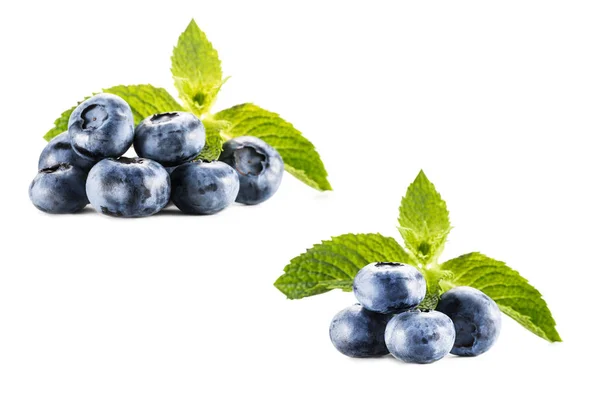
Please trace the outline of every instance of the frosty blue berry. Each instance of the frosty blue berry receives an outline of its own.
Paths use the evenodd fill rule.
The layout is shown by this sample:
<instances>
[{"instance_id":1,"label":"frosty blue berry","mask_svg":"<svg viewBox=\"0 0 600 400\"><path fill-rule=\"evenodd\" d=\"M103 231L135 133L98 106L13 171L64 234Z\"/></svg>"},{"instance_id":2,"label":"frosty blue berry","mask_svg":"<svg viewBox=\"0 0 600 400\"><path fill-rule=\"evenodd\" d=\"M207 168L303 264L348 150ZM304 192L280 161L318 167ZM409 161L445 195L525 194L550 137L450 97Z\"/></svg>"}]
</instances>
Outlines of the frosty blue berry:
<instances>
[{"instance_id":1,"label":"frosty blue berry","mask_svg":"<svg viewBox=\"0 0 600 400\"><path fill-rule=\"evenodd\" d=\"M68 132L63 132L51 140L45 147L40 155L38 162L38 169L42 169L49 168L55 165L63 163L72 165L80 168L86 172L90 170L95 163L95 161L84 158L79 155L73 150Z\"/></svg>"},{"instance_id":2,"label":"frosty blue berry","mask_svg":"<svg viewBox=\"0 0 600 400\"><path fill-rule=\"evenodd\" d=\"M439 360L449 353L454 343L455 335L454 326L451 319L444 314L436 311L427 311L411 310L395 316L388 322L385 332L385 342L388 349L393 356L403 361L411 363L428 364Z\"/></svg>"},{"instance_id":3,"label":"frosty blue berry","mask_svg":"<svg viewBox=\"0 0 600 400\"><path fill-rule=\"evenodd\" d=\"M369 310L381 313L398 313L416 307L424 298L426 291L426 283L422 274L415 268L409 265L391 262L376 262L363 267L356 275L353 282L353 291L358 301Z\"/></svg>"},{"instance_id":4,"label":"frosty blue berry","mask_svg":"<svg viewBox=\"0 0 600 400\"><path fill-rule=\"evenodd\" d=\"M284 166L282 158L276 150L265 142L255 137L245 136L232 139L226 142L223 146L223 151L220 156L219 160L225 162L235 169L239 176L240 184L240 189L236 201L243 204L252 205L261 203L272 197L279 187L281 182L284 170Z\"/></svg>"},{"instance_id":5,"label":"frosty blue berry","mask_svg":"<svg viewBox=\"0 0 600 400\"><path fill-rule=\"evenodd\" d=\"M170 194L170 178L166 170L158 163L154 161L140 158L130 158L122 157L117 159L106 159L101 161L92 168L86 181L86 189L89 200L94 209L106 215L117 217L141 217L153 215L165 207L169 200Z\"/></svg>"},{"instance_id":6,"label":"frosty blue berry","mask_svg":"<svg viewBox=\"0 0 600 400\"><path fill-rule=\"evenodd\" d=\"M45 168L41 169L32 182L29 187L29 197L33 204L40 210L48 213L57 214L74 213L83 209L88 203L85 187L87 172L80 168L70 164L65 163L61 163Z\"/></svg>"},{"instance_id":7,"label":"frosty blue berry","mask_svg":"<svg viewBox=\"0 0 600 400\"><path fill-rule=\"evenodd\" d=\"M350 357L369 357L382 356L389 353L385 343L384 336L386 327L391 315L386 315L373 312L366 309L358 303L343 310L336 314L331 322L329 330L330 339L337 350L343 354Z\"/></svg>"},{"instance_id":8,"label":"frosty blue berry","mask_svg":"<svg viewBox=\"0 0 600 400\"><path fill-rule=\"evenodd\" d=\"M477 356L489 350L497 340L501 326L501 313L496 303L489 296L474 288L462 286L450 289L442 295L436 309L449 316L455 326L456 334L456 340L450 353L461 356Z\"/></svg>"},{"instance_id":9,"label":"frosty blue berry","mask_svg":"<svg viewBox=\"0 0 600 400\"><path fill-rule=\"evenodd\" d=\"M173 167L195 159L200 153L204 147L206 138L204 125L194 114L178 111L152 115L143 120L135 129L134 146L136 153L141 157L154 160L166 167Z\"/></svg>"},{"instance_id":10,"label":"frosty blue berry","mask_svg":"<svg viewBox=\"0 0 600 400\"><path fill-rule=\"evenodd\" d=\"M101 93L86 100L77 106L70 116L68 131L72 147L77 154L87 159L97 161L105 158L121 156L132 146L134 134L134 123L131 108L123 99L113 94Z\"/></svg>"},{"instance_id":11,"label":"frosty blue berry","mask_svg":"<svg viewBox=\"0 0 600 400\"><path fill-rule=\"evenodd\" d=\"M181 165L171 172L171 198L174 204L183 212L189 214L207 215L216 213L223 210L234 202L239 190L239 179L237 173L228 165L218 161L213 162L192 162Z\"/></svg>"}]
</instances>

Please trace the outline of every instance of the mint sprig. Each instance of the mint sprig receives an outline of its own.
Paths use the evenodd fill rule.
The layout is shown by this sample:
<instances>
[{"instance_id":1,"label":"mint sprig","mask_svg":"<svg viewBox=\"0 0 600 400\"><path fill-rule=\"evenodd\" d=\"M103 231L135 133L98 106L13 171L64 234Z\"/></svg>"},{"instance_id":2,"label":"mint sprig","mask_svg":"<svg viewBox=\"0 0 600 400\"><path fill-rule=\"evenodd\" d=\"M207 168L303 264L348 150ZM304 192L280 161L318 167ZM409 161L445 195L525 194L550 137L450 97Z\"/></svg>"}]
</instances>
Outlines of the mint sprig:
<instances>
[{"instance_id":1,"label":"mint sprig","mask_svg":"<svg viewBox=\"0 0 600 400\"><path fill-rule=\"evenodd\" d=\"M193 19L186 29L180 36L171 56L174 83L183 104L179 104L165 89L146 84L140 85L121 85L102 90L120 96L131 106L136 124L146 117L157 113L173 111L187 111L196 114L205 124L207 137L205 147L198 158L208 161L218 159L224 141L234 137L245 135L257 136L278 150L282 157L287 171L306 184L318 190L331 190L326 170L320 157L313 144L288 122L276 114L249 103L243 104L212 114L211 108L222 86L228 79L222 77L221 62L216 51ZM47 141L67 130L70 115L76 106L64 111L55 121L54 126L43 136Z\"/></svg>"},{"instance_id":2,"label":"mint sprig","mask_svg":"<svg viewBox=\"0 0 600 400\"><path fill-rule=\"evenodd\" d=\"M403 262L417 267L427 279L427 294L420 307L435 308L441 294L455 286L469 286L479 289L495 300L502 311L535 334L551 342L562 341L555 327L556 323L541 293L517 272L501 261L495 260L480 253L469 253L439 264L439 259L451 227L446 203L422 170L408 189L401 202L399 213L399 229L404 245L392 238L376 234L348 234L335 237L314 246L299 256L291 260L275 283L276 287L290 299L298 299L326 292L333 289L352 290L352 281L359 269L372 262L383 261Z\"/></svg>"}]
</instances>

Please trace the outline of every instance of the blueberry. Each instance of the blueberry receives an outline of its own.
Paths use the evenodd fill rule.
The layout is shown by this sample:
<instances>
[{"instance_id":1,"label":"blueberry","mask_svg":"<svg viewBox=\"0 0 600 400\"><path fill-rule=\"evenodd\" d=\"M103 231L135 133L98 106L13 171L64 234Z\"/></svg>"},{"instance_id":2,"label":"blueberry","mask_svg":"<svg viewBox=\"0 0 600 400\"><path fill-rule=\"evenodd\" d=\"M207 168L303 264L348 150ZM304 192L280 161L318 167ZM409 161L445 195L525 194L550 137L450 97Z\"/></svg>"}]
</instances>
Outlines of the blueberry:
<instances>
[{"instance_id":1,"label":"blueberry","mask_svg":"<svg viewBox=\"0 0 600 400\"><path fill-rule=\"evenodd\" d=\"M224 143L223 150L219 159L233 167L238 172L240 183L240 191L235 201L243 204L254 205L263 202L271 197L277 190L281 182L284 170L283 160L277 151L266 143L258 138L246 136L232 139Z\"/></svg>"},{"instance_id":2,"label":"blueberry","mask_svg":"<svg viewBox=\"0 0 600 400\"><path fill-rule=\"evenodd\" d=\"M385 332L385 343L390 353L395 357L406 362L424 364L435 362L442 358L450 352L455 338L455 332L451 319L444 314L436 311L427 311L411 310L395 316L388 322Z\"/></svg>"},{"instance_id":3,"label":"blueberry","mask_svg":"<svg viewBox=\"0 0 600 400\"><path fill-rule=\"evenodd\" d=\"M426 283L422 274L414 267L400 263L376 262L363 267L354 278L353 285L354 294L359 302L366 308L372 311L382 313L399 313L415 307L424 299L426 291Z\"/></svg>"},{"instance_id":4,"label":"blueberry","mask_svg":"<svg viewBox=\"0 0 600 400\"><path fill-rule=\"evenodd\" d=\"M29 196L33 204L42 211L55 214L72 213L82 210L88 203L85 187L87 172L78 167L65 163L61 163L40 170L32 182L29 188Z\"/></svg>"},{"instance_id":5,"label":"blueberry","mask_svg":"<svg viewBox=\"0 0 600 400\"><path fill-rule=\"evenodd\" d=\"M97 161L105 158L121 156L127 151L133 142L134 130L133 116L130 106L121 98L113 94L101 93L86 100L77 106L70 116L68 128L71 143L76 153L85 158Z\"/></svg>"},{"instance_id":6,"label":"blueberry","mask_svg":"<svg viewBox=\"0 0 600 400\"><path fill-rule=\"evenodd\" d=\"M239 179L236 172L229 165L218 161L207 163L198 161L184 164L176 168L171 175L171 199L178 208L185 213L192 214L213 214L222 210L234 202L239 190Z\"/></svg>"},{"instance_id":7,"label":"blueberry","mask_svg":"<svg viewBox=\"0 0 600 400\"><path fill-rule=\"evenodd\" d=\"M345 309L336 314L331 323L329 331L331 341L338 351L349 357L367 357L382 356L389 353L385 343L384 336L387 324L392 315L386 315L372 312L357 304Z\"/></svg>"},{"instance_id":8,"label":"blueberry","mask_svg":"<svg viewBox=\"0 0 600 400\"><path fill-rule=\"evenodd\" d=\"M456 340L450 353L461 356L477 356L489 350L498 338L501 326L501 313L496 303L484 293L472 287L460 286L451 289L442 295L436 309L450 317L454 324L456 335Z\"/></svg>"},{"instance_id":9,"label":"blueberry","mask_svg":"<svg viewBox=\"0 0 600 400\"><path fill-rule=\"evenodd\" d=\"M79 156L72 148L68 132L63 132L51 140L46 146L39 157L38 168L39 170L52 167L57 164L66 163L80 168L86 172L88 172L95 163L95 162Z\"/></svg>"},{"instance_id":10,"label":"blueberry","mask_svg":"<svg viewBox=\"0 0 600 400\"><path fill-rule=\"evenodd\" d=\"M161 210L168 203L170 194L170 179L166 170L157 162L141 158L130 158L123 157L116 159L105 159L96 164L89 173L86 185L87 194L91 204L97 211L110 216L127 217L142 217L154 214Z\"/></svg>"},{"instance_id":11,"label":"blueberry","mask_svg":"<svg viewBox=\"0 0 600 400\"><path fill-rule=\"evenodd\" d=\"M167 167L176 166L196 158L204 148L205 142L205 128L201 121L193 114L185 112L171 112L154 115L146 118L135 128L134 146L136 153L141 157L152 159Z\"/></svg>"}]
</instances>

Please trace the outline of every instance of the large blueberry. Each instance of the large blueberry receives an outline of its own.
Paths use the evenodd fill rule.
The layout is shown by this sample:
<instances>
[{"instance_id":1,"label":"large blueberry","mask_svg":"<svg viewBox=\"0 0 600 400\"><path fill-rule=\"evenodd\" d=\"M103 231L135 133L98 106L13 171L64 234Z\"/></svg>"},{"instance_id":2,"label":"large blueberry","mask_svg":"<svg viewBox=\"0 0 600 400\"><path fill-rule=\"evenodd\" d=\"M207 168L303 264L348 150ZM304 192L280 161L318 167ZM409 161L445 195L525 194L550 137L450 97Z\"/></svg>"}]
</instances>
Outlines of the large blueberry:
<instances>
[{"instance_id":1,"label":"large blueberry","mask_svg":"<svg viewBox=\"0 0 600 400\"><path fill-rule=\"evenodd\" d=\"M135 129L134 146L136 153L141 157L152 159L167 167L175 166L194 159L200 154L205 144L205 128L201 121L193 114L186 112L171 112L152 115L144 119Z\"/></svg>"},{"instance_id":2,"label":"large blueberry","mask_svg":"<svg viewBox=\"0 0 600 400\"><path fill-rule=\"evenodd\" d=\"M76 153L88 159L97 161L105 158L121 156L129 149L133 141L134 133L134 123L131 108L123 99L113 94L101 93L86 100L76 107L69 119L68 129L71 143Z\"/></svg>"},{"instance_id":3,"label":"large blueberry","mask_svg":"<svg viewBox=\"0 0 600 400\"><path fill-rule=\"evenodd\" d=\"M331 341L338 351L349 357L372 357L385 355L389 353L385 343L384 337L386 326L392 315L386 315L372 312L357 304L345 309L336 314L331 323L329 331Z\"/></svg>"},{"instance_id":4,"label":"large blueberry","mask_svg":"<svg viewBox=\"0 0 600 400\"><path fill-rule=\"evenodd\" d=\"M393 356L406 362L423 364L432 363L442 358L450 352L455 338L454 326L451 319L444 314L436 311L427 311L411 310L395 316L388 322L385 332L385 342L389 351Z\"/></svg>"},{"instance_id":5,"label":"large blueberry","mask_svg":"<svg viewBox=\"0 0 600 400\"><path fill-rule=\"evenodd\" d=\"M154 214L161 210L168 203L170 194L170 179L168 173L161 165L154 161L140 158L128 158L122 157L117 159L105 159L96 164L89 173L86 184L87 194L91 204L97 211L110 216L127 217L142 217Z\"/></svg>"},{"instance_id":6,"label":"large blueberry","mask_svg":"<svg viewBox=\"0 0 600 400\"><path fill-rule=\"evenodd\" d=\"M38 165L39 170L52 167L57 164L64 163L79 167L87 173L96 162L87 159L80 156L73 150L68 132L63 132L50 141L43 150L39 158Z\"/></svg>"},{"instance_id":7,"label":"large blueberry","mask_svg":"<svg viewBox=\"0 0 600 400\"><path fill-rule=\"evenodd\" d=\"M460 286L451 289L442 295L436 309L450 317L454 324L456 332L456 340L450 353L461 356L477 356L489 350L498 338L501 326L501 313L496 303L484 293L472 287Z\"/></svg>"},{"instance_id":8,"label":"large blueberry","mask_svg":"<svg viewBox=\"0 0 600 400\"><path fill-rule=\"evenodd\" d=\"M87 172L78 167L65 163L61 163L40 170L32 182L29 188L29 195L30 199L35 206L42 211L55 214L68 213L73 213L82 210L88 203L85 187Z\"/></svg>"},{"instance_id":9,"label":"large blueberry","mask_svg":"<svg viewBox=\"0 0 600 400\"><path fill-rule=\"evenodd\" d=\"M281 182L284 170L284 166L282 158L276 150L263 141L254 137L246 136L232 139L224 143L222 152L219 159L233 167L237 171L240 181L240 189L236 201L240 203L251 205L258 204L270 198L277 190Z\"/></svg>"},{"instance_id":10,"label":"large blueberry","mask_svg":"<svg viewBox=\"0 0 600 400\"><path fill-rule=\"evenodd\" d=\"M239 190L239 179L235 171L227 164L217 161L207 163L199 161L184 164L176 168L171 174L171 198L174 204L184 213L205 215L217 213L234 202Z\"/></svg>"},{"instance_id":11,"label":"large blueberry","mask_svg":"<svg viewBox=\"0 0 600 400\"><path fill-rule=\"evenodd\" d=\"M424 299L426 292L426 283L422 274L415 268L406 264L386 262L376 262L363 267L354 278L353 285L354 294L360 303L369 310L381 313L399 313L416 307Z\"/></svg>"}]
</instances>

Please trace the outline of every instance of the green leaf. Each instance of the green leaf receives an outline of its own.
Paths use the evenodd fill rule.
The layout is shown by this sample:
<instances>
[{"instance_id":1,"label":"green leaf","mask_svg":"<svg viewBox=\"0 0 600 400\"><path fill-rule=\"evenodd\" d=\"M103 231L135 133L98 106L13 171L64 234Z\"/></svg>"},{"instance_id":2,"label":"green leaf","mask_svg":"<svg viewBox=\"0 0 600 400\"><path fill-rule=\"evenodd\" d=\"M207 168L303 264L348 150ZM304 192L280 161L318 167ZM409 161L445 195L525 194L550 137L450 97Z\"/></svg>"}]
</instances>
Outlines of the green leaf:
<instances>
[{"instance_id":1,"label":"green leaf","mask_svg":"<svg viewBox=\"0 0 600 400\"><path fill-rule=\"evenodd\" d=\"M121 85L102 90L104 92L114 94L124 99L130 106L132 110L135 124L137 124L143 119L154 114L175 111L185 111L184 107L177 102L164 88L157 88L148 84L142 85Z\"/></svg>"},{"instance_id":2,"label":"green leaf","mask_svg":"<svg viewBox=\"0 0 600 400\"><path fill-rule=\"evenodd\" d=\"M414 265L414 259L392 238L383 236L379 234L345 234L316 245L291 261L284 269L284 274L278 278L274 285L290 299L297 299L322 293L338 288L347 291L352 290L352 282L357 272L367 264L378 261L401 262Z\"/></svg>"},{"instance_id":3,"label":"green leaf","mask_svg":"<svg viewBox=\"0 0 600 400\"><path fill-rule=\"evenodd\" d=\"M481 290L495 301L503 312L535 334L551 342L562 341L555 327L556 323L545 301L539 291L517 272L503 263L476 252L467 254L443 263L440 267L442 271L451 272L450 276L445 277L442 286L446 290L452 286L470 286Z\"/></svg>"},{"instance_id":4,"label":"green leaf","mask_svg":"<svg viewBox=\"0 0 600 400\"><path fill-rule=\"evenodd\" d=\"M277 114L263 109L250 103L246 103L218 112L214 117L219 120L228 121L231 125L227 133L228 137L249 136L254 136L263 140L275 148L283 158L286 170L291 174L306 184L318 190L332 190L327 178L327 173L322 161L313 144L300 133L291 123L287 122Z\"/></svg>"},{"instance_id":5,"label":"green leaf","mask_svg":"<svg viewBox=\"0 0 600 400\"><path fill-rule=\"evenodd\" d=\"M426 309L430 310L435 308L443 291L441 284L445 278L446 280L452 274L447 271L442 271L439 267L422 268L421 271L426 279L427 289L425 298L419 305L418 309Z\"/></svg>"},{"instance_id":6,"label":"green leaf","mask_svg":"<svg viewBox=\"0 0 600 400\"><path fill-rule=\"evenodd\" d=\"M222 78L221 64L218 54L194 20L192 20L186 29L180 36L172 54L172 72L175 84L181 98L188 107L199 116L208 113L221 87L226 82Z\"/></svg>"},{"instance_id":7,"label":"green leaf","mask_svg":"<svg viewBox=\"0 0 600 400\"><path fill-rule=\"evenodd\" d=\"M124 99L131 107L134 118L136 124L146 117L158 113L174 111L183 111L183 107L164 89L154 87L148 84L141 85L121 85L102 90L103 92L110 93L117 95ZM77 107L75 106L70 109L62 113L60 117L56 120L52 129L45 134L44 139L49 140L68 129L68 121L72 111ZM90 97L89 95L84 100Z\"/></svg>"},{"instance_id":8,"label":"green leaf","mask_svg":"<svg viewBox=\"0 0 600 400\"><path fill-rule=\"evenodd\" d=\"M222 146L224 142L223 136L228 129L230 125L227 121L219 121L209 118L202 120L206 130L206 142L205 146L200 154L197 158L206 161L212 161L218 159L222 151Z\"/></svg>"},{"instance_id":9,"label":"green leaf","mask_svg":"<svg viewBox=\"0 0 600 400\"><path fill-rule=\"evenodd\" d=\"M445 202L433 185L421 170L417 177L407 190L406 194L401 202L399 220L399 230L407 247L423 265L436 262L444 247L447 236L451 228L449 220L449 215Z\"/></svg>"}]
</instances>

